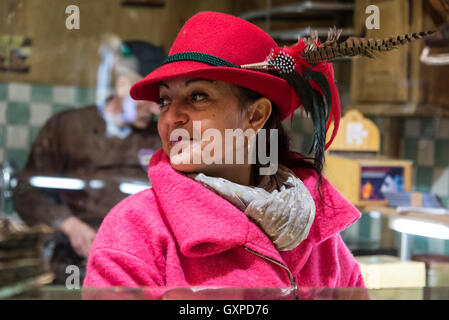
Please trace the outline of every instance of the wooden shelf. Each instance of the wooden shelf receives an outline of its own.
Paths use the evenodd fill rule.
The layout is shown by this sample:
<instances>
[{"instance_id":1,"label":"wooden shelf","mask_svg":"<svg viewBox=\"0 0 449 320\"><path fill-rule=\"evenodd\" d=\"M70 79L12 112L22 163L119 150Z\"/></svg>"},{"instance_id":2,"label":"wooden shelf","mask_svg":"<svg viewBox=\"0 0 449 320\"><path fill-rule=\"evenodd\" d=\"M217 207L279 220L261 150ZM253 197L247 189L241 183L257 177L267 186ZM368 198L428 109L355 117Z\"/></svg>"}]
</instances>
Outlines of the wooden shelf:
<instances>
[{"instance_id":1,"label":"wooden shelf","mask_svg":"<svg viewBox=\"0 0 449 320\"><path fill-rule=\"evenodd\" d=\"M310 34L310 28L301 28L297 29L278 31L273 31L268 33L274 40L283 41L298 41L299 38L308 37ZM317 31L319 37L326 39L328 34L329 28L312 28ZM353 35L353 29L346 28L342 30L341 37L349 36Z\"/></svg>"},{"instance_id":2,"label":"wooden shelf","mask_svg":"<svg viewBox=\"0 0 449 320\"><path fill-rule=\"evenodd\" d=\"M239 16L243 19L248 20L265 19L268 15L273 19L277 16L281 16L296 14L308 14L317 13L325 15L332 15L339 14L343 11L353 11L354 7L354 3L346 3L306 1L302 1L302 2L295 4L286 5L272 8L268 10L264 9L256 10L247 12Z\"/></svg>"},{"instance_id":3,"label":"wooden shelf","mask_svg":"<svg viewBox=\"0 0 449 320\"><path fill-rule=\"evenodd\" d=\"M443 117L449 117L449 105L442 106L426 104L398 103L358 103L356 104L350 104L344 109L357 109L365 115L376 116L401 117L436 117L434 116Z\"/></svg>"},{"instance_id":4,"label":"wooden shelf","mask_svg":"<svg viewBox=\"0 0 449 320\"><path fill-rule=\"evenodd\" d=\"M120 3L124 6L144 7L158 7L158 8L166 6L165 5L165 0L127 0Z\"/></svg>"}]
</instances>

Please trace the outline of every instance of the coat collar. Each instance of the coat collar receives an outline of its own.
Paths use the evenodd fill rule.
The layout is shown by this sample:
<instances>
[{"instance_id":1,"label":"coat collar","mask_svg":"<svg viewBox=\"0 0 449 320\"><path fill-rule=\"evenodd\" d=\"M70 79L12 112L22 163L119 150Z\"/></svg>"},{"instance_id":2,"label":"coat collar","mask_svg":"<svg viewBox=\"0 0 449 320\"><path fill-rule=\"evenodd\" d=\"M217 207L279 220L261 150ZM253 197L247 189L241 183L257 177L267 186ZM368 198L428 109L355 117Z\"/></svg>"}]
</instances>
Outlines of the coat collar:
<instances>
[{"instance_id":1,"label":"coat collar","mask_svg":"<svg viewBox=\"0 0 449 320\"><path fill-rule=\"evenodd\" d=\"M315 202L316 208L316 213L314 222L312 226L307 240L313 243L319 243L342 231L355 222L361 217L360 211L351 203L322 175L321 196L317 188L318 176L316 172L310 169L292 169L296 176L301 179L311 194ZM298 157L298 154L293 154L292 157Z\"/></svg>"},{"instance_id":2,"label":"coat collar","mask_svg":"<svg viewBox=\"0 0 449 320\"><path fill-rule=\"evenodd\" d=\"M159 205L183 254L190 257L202 257L219 253L237 246L243 245L275 259L282 260L280 255L267 236L238 209L229 202L172 167L167 156L160 148L151 158L148 174ZM305 241L313 243L318 243L341 231L354 222L360 217L360 212L353 206L323 177L323 198L326 204L321 204L319 195L315 190L317 175L308 170L294 170L295 174L302 180L314 198L317 208L314 222L309 233L309 237Z\"/></svg>"},{"instance_id":3,"label":"coat collar","mask_svg":"<svg viewBox=\"0 0 449 320\"><path fill-rule=\"evenodd\" d=\"M183 254L190 257L201 257L219 253L245 243L248 235L248 219L244 214L230 203L172 167L167 156L160 148L151 158L148 174L156 197L171 230Z\"/></svg>"}]
</instances>

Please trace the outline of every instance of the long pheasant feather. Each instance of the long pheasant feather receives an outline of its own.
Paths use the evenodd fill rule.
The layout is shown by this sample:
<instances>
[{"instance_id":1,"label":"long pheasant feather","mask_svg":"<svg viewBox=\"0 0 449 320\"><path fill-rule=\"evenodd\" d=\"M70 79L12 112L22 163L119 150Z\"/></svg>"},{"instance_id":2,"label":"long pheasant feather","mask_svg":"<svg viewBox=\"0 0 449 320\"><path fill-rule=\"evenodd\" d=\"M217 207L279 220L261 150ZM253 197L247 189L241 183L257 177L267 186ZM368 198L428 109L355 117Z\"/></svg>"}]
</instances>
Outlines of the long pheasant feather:
<instances>
[{"instance_id":1,"label":"long pheasant feather","mask_svg":"<svg viewBox=\"0 0 449 320\"><path fill-rule=\"evenodd\" d=\"M303 56L309 64L314 64L321 61L330 60L340 57L361 55L373 58L377 52L381 52L390 51L397 48L402 45L428 36L434 33L436 31L431 31L411 33L407 34L380 39L357 37L351 37L340 43L337 42L342 30L336 31L334 26L328 34L328 40L320 45L311 47L308 51L306 49Z\"/></svg>"}]
</instances>

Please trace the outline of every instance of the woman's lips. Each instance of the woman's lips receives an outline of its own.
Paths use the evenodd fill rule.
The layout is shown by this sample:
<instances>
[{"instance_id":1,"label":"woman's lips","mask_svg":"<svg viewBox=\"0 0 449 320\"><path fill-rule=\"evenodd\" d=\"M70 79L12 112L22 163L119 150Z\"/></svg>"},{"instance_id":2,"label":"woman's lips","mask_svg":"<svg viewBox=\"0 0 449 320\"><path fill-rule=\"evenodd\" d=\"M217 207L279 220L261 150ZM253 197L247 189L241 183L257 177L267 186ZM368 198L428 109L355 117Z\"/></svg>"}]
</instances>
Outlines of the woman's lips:
<instances>
[{"instance_id":1,"label":"woman's lips","mask_svg":"<svg viewBox=\"0 0 449 320\"><path fill-rule=\"evenodd\" d=\"M190 140L185 139L181 139L177 141L171 141L169 142L170 148L173 148L176 144L184 142L189 142L194 140L192 139L188 139Z\"/></svg>"}]
</instances>

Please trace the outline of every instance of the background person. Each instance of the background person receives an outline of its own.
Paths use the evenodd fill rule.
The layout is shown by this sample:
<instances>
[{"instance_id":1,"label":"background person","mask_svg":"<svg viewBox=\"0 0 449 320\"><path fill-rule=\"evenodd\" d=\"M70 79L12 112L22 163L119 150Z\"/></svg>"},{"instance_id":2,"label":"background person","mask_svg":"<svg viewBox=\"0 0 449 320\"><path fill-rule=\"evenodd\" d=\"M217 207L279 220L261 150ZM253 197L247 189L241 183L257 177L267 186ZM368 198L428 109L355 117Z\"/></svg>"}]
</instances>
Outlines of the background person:
<instances>
[{"instance_id":1,"label":"background person","mask_svg":"<svg viewBox=\"0 0 449 320\"><path fill-rule=\"evenodd\" d=\"M107 212L122 199L129 195L119 190L122 182L144 182L148 185L145 161L148 164L148 157L162 145L157 132L156 116L159 112L159 106L153 102L132 100L129 95L130 85L157 67L165 57L165 53L157 47L149 43L137 41L120 42L118 38L108 36L100 48L102 59L99 69L97 97L97 105L87 106L58 113L49 119L42 128L33 144L26 166L20 173L18 186L14 191L14 205L21 218L29 225L44 223L56 228L57 232L49 242L48 248L52 253L52 268L56 275L55 283L64 284L67 276L65 272L67 265L78 265L84 278L86 259L97 230ZM41 188L30 186L29 179L34 176L42 176L76 178L85 182L86 186L80 190ZM61 187L68 187L62 182Z\"/></svg>"}]
</instances>

